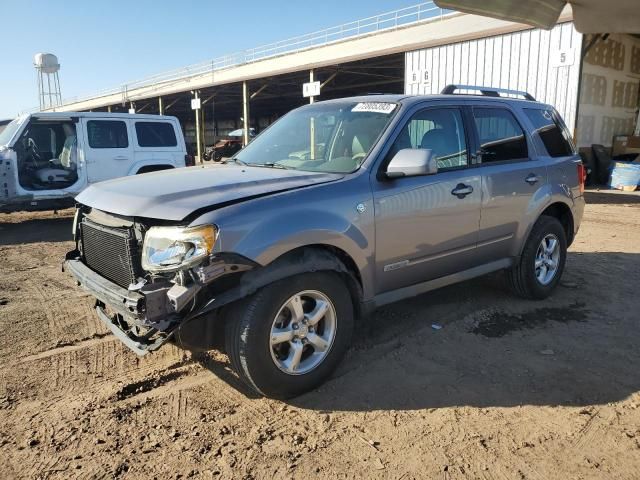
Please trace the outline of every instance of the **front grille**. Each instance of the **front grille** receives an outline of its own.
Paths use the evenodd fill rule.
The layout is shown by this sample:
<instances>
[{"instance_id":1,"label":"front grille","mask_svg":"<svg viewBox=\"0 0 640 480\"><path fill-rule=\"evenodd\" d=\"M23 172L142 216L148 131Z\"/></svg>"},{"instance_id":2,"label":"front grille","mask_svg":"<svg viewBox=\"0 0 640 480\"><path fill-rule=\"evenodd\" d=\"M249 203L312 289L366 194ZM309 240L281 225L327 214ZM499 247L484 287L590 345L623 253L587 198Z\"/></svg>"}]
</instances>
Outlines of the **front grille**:
<instances>
[{"instance_id":1,"label":"front grille","mask_svg":"<svg viewBox=\"0 0 640 480\"><path fill-rule=\"evenodd\" d=\"M128 288L130 284L135 283L141 270L139 262L138 247L134 233L131 229L106 227L84 219L81 224L82 251L86 265L101 275L124 288Z\"/></svg>"}]
</instances>

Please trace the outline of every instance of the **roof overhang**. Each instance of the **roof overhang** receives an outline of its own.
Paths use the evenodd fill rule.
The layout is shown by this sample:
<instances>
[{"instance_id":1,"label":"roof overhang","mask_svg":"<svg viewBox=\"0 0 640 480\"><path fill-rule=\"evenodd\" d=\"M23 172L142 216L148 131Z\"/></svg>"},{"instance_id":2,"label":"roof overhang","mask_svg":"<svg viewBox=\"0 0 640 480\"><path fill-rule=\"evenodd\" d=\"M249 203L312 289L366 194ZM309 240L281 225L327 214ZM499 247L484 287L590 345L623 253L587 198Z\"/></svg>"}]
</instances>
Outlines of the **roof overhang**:
<instances>
[{"instance_id":1,"label":"roof overhang","mask_svg":"<svg viewBox=\"0 0 640 480\"><path fill-rule=\"evenodd\" d=\"M565 6L571 5L575 27L580 33L640 33L640 0L572 0L568 2L564 0L485 0L481 2L477 0L434 0L439 7L506 20L523 23L546 29L552 28L558 21L560 14Z\"/></svg>"}]
</instances>

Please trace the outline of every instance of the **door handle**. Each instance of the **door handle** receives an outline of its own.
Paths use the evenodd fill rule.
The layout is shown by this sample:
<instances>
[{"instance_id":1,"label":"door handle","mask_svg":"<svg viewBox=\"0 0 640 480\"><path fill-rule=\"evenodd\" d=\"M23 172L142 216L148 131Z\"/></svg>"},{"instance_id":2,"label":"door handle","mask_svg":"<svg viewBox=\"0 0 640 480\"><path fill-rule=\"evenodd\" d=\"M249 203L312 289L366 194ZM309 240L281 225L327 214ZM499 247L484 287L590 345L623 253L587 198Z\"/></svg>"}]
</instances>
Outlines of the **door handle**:
<instances>
[{"instance_id":1,"label":"door handle","mask_svg":"<svg viewBox=\"0 0 640 480\"><path fill-rule=\"evenodd\" d=\"M532 173L530 173L525 179L525 180L528 184L533 185L539 181L540 177Z\"/></svg>"},{"instance_id":2,"label":"door handle","mask_svg":"<svg viewBox=\"0 0 640 480\"><path fill-rule=\"evenodd\" d=\"M462 199L473 192L473 187L466 185L462 183L459 183L451 192L452 195L457 196L457 198Z\"/></svg>"},{"instance_id":3,"label":"door handle","mask_svg":"<svg viewBox=\"0 0 640 480\"><path fill-rule=\"evenodd\" d=\"M112 159L119 161L124 161L128 160L128 157L126 156L116 156Z\"/></svg>"}]
</instances>

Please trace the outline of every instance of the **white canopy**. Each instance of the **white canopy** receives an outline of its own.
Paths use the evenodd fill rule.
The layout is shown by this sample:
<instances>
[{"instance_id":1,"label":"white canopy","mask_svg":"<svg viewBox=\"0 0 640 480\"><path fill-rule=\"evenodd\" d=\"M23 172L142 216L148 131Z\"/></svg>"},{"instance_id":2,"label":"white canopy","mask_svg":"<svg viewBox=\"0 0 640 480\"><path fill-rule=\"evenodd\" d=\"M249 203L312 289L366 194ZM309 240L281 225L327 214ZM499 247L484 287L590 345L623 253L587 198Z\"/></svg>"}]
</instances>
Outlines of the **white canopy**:
<instances>
[{"instance_id":1,"label":"white canopy","mask_svg":"<svg viewBox=\"0 0 640 480\"><path fill-rule=\"evenodd\" d=\"M575 27L581 33L640 33L640 0L571 0L567 2L562 0L434 0L439 7L527 24L547 29L552 28L557 22L559 15L567 3L572 7Z\"/></svg>"}]
</instances>

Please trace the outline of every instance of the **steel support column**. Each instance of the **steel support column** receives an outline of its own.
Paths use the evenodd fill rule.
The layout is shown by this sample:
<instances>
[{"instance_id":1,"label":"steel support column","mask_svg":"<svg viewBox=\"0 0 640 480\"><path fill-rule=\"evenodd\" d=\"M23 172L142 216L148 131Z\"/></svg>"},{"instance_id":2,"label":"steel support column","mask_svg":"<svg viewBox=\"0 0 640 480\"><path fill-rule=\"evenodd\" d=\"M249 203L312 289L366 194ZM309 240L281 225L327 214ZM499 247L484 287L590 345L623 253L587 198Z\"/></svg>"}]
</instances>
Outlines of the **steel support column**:
<instances>
[{"instance_id":1,"label":"steel support column","mask_svg":"<svg viewBox=\"0 0 640 480\"><path fill-rule=\"evenodd\" d=\"M246 81L243 81L243 146L246 146L249 142L250 116L250 111L248 85Z\"/></svg>"},{"instance_id":2,"label":"steel support column","mask_svg":"<svg viewBox=\"0 0 640 480\"><path fill-rule=\"evenodd\" d=\"M315 144L315 118L311 116L310 121L310 159L315 160L316 147ZM314 70L310 68L309 78L309 82L314 82ZM310 95L309 100L310 104L314 104L314 97Z\"/></svg>"},{"instance_id":3,"label":"steel support column","mask_svg":"<svg viewBox=\"0 0 640 480\"><path fill-rule=\"evenodd\" d=\"M164 115L164 108L163 99L160 95L160 97L158 97L158 101L159 115Z\"/></svg>"},{"instance_id":4,"label":"steel support column","mask_svg":"<svg viewBox=\"0 0 640 480\"><path fill-rule=\"evenodd\" d=\"M200 109L194 109L195 117L196 141L196 146L197 156L200 163L203 163L202 155L201 142L200 118ZM194 98L197 99L199 98L199 91L194 91Z\"/></svg>"}]
</instances>

